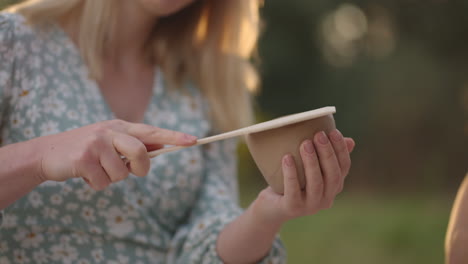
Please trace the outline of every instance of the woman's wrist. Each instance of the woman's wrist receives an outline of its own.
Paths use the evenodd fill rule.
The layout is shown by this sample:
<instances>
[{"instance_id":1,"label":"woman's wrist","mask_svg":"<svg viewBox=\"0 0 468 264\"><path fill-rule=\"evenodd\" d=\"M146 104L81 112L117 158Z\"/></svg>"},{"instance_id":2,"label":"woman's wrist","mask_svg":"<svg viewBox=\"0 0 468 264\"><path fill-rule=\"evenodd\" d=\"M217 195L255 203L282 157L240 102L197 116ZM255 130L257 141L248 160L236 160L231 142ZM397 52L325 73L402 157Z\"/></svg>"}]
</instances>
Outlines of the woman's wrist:
<instances>
[{"instance_id":1,"label":"woman's wrist","mask_svg":"<svg viewBox=\"0 0 468 264\"><path fill-rule=\"evenodd\" d=\"M34 179L38 185L46 181L48 181L47 180L43 172L42 164L42 160L44 151L44 148L38 138L38 139L33 140L25 142L24 143L29 150L30 151L27 151L29 155L30 169L34 178Z\"/></svg>"},{"instance_id":2,"label":"woman's wrist","mask_svg":"<svg viewBox=\"0 0 468 264\"><path fill-rule=\"evenodd\" d=\"M0 210L5 208L25 195L44 181L40 174L41 153L39 144L34 140L8 145L0 148L0 170Z\"/></svg>"},{"instance_id":3,"label":"woman's wrist","mask_svg":"<svg viewBox=\"0 0 468 264\"><path fill-rule=\"evenodd\" d=\"M280 230L281 226L286 222L286 219L275 214L270 211L271 205L271 200L267 199L260 193L257 198L253 201L251 205L247 210L252 215L252 219L256 222L257 226L276 230L276 232Z\"/></svg>"},{"instance_id":4,"label":"woman's wrist","mask_svg":"<svg viewBox=\"0 0 468 264\"><path fill-rule=\"evenodd\" d=\"M217 242L217 250L218 254L223 261L227 263L257 263L266 256L271 248L276 235L279 231L283 222L272 218L265 214L266 210L265 205L262 200L257 198L249 207L246 211L233 221L224 227L219 236Z\"/></svg>"},{"instance_id":5,"label":"woman's wrist","mask_svg":"<svg viewBox=\"0 0 468 264\"><path fill-rule=\"evenodd\" d=\"M3 148L5 152L2 156L6 157L8 154L9 160L8 158L9 167L12 173L17 174L22 174L27 180L30 184L38 185L44 182L45 180L42 174L41 163L41 150L39 142L37 139L21 142L5 146Z\"/></svg>"}]
</instances>

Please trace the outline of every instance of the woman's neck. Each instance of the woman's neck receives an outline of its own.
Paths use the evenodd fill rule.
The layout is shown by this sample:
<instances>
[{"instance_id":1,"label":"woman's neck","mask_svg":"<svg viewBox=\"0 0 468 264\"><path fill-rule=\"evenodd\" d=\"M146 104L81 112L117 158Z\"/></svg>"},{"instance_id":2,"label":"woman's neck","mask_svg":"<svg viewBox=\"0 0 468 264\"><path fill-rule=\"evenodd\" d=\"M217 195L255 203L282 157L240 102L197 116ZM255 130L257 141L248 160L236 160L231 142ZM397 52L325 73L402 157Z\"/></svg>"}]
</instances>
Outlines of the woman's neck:
<instances>
[{"instance_id":1,"label":"woman's neck","mask_svg":"<svg viewBox=\"0 0 468 264\"><path fill-rule=\"evenodd\" d=\"M107 67L111 66L115 71L124 72L129 65L142 64L155 64L148 59L147 52L147 44L157 23L158 17L148 12L136 1L119 1L120 5L118 9L114 33L110 40L108 47L105 52L103 62ZM75 13L61 19L59 23L70 36L78 46L79 30L79 16Z\"/></svg>"},{"instance_id":2,"label":"woman's neck","mask_svg":"<svg viewBox=\"0 0 468 264\"><path fill-rule=\"evenodd\" d=\"M147 57L147 44L156 25L158 18L144 9L137 1L120 1L121 4L117 18L116 27L114 38L109 45L108 54L106 54L106 61L116 66L128 65L129 62L142 61L148 60Z\"/></svg>"}]
</instances>

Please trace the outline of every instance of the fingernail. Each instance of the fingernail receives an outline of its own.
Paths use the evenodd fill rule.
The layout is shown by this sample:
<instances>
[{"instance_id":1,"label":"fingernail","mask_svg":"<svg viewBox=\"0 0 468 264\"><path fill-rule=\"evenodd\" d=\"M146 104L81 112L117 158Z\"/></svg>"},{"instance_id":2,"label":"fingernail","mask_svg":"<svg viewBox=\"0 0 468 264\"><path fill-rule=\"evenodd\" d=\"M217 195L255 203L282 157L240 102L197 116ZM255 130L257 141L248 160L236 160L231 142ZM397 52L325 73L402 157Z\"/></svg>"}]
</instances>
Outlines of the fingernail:
<instances>
[{"instance_id":1,"label":"fingernail","mask_svg":"<svg viewBox=\"0 0 468 264\"><path fill-rule=\"evenodd\" d=\"M330 134L331 139L336 142L342 141L343 137L340 131L336 129L334 129Z\"/></svg>"},{"instance_id":2,"label":"fingernail","mask_svg":"<svg viewBox=\"0 0 468 264\"><path fill-rule=\"evenodd\" d=\"M318 142L322 144L326 144L330 141L328 141L328 136L327 138L326 134L322 131L318 133Z\"/></svg>"},{"instance_id":3,"label":"fingernail","mask_svg":"<svg viewBox=\"0 0 468 264\"><path fill-rule=\"evenodd\" d=\"M289 154L284 157L284 162L287 166L292 167L294 162L292 157L293 156Z\"/></svg>"},{"instance_id":4,"label":"fingernail","mask_svg":"<svg viewBox=\"0 0 468 264\"><path fill-rule=\"evenodd\" d=\"M196 141L197 139L197 137L190 135L186 134L185 133L184 138L186 141L191 143L192 142Z\"/></svg>"},{"instance_id":5,"label":"fingernail","mask_svg":"<svg viewBox=\"0 0 468 264\"><path fill-rule=\"evenodd\" d=\"M306 140L305 144L304 145L305 150L308 154L312 154L314 153L314 149L313 144L311 140Z\"/></svg>"}]
</instances>

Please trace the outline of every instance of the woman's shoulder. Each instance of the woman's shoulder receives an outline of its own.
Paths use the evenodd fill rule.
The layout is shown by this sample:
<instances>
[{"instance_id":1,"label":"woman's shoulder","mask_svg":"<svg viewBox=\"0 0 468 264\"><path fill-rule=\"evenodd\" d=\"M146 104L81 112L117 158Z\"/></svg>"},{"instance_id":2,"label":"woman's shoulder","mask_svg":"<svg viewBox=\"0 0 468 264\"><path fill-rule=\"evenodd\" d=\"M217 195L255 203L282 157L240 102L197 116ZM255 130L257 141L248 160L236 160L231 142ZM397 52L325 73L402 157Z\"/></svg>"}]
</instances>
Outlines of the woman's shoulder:
<instances>
[{"instance_id":1,"label":"woman's shoulder","mask_svg":"<svg viewBox=\"0 0 468 264\"><path fill-rule=\"evenodd\" d=\"M27 22L24 16L20 15L22 14L7 12L0 12L0 41L1 45L5 45L9 43L11 44L15 41L28 41L38 36L35 28L28 23Z\"/></svg>"},{"instance_id":2,"label":"woman's shoulder","mask_svg":"<svg viewBox=\"0 0 468 264\"><path fill-rule=\"evenodd\" d=\"M16 40L15 28L22 24L24 20L21 16L17 14L4 12L0 12L0 66L2 66L0 70L4 70L8 68L4 65L11 65L14 58L14 52Z\"/></svg>"},{"instance_id":3,"label":"woman's shoulder","mask_svg":"<svg viewBox=\"0 0 468 264\"><path fill-rule=\"evenodd\" d=\"M27 27L26 23L25 18L21 15L17 13L5 12L0 12L0 29L2 32L12 32L16 29L22 27Z\"/></svg>"},{"instance_id":4,"label":"woman's shoulder","mask_svg":"<svg viewBox=\"0 0 468 264\"><path fill-rule=\"evenodd\" d=\"M14 29L14 25L18 19L17 15L11 13L1 12L0 13L0 47L4 47L5 45L12 44Z\"/></svg>"},{"instance_id":5,"label":"woman's shoulder","mask_svg":"<svg viewBox=\"0 0 468 264\"><path fill-rule=\"evenodd\" d=\"M25 21L23 20L25 20L23 16L17 13L9 12L5 11L1 11L0 14L0 25L20 23Z\"/></svg>"}]
</instances>

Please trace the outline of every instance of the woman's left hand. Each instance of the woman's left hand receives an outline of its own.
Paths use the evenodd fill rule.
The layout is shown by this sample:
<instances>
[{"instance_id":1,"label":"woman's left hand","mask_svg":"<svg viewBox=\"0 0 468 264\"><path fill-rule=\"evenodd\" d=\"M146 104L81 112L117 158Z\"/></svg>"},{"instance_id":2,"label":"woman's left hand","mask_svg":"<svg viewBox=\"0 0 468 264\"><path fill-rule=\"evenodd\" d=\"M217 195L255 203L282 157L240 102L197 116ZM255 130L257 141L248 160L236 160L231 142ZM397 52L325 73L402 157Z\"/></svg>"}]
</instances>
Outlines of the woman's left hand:
<instances>
[{"instance_id":1,"label":"woman's left hand","mask_svg":"<svg viewBox=\"0 0 468 264\"><path fill-rule=\"evenodd\" d=\"M324 132L320 132L315 135L313 140L307 140L302 143L300 147L301 156L303 163L306 181L305 188L301 190L297 174L296 165L293 158L290 154L284 156L282 162L282 167L284 178L284 195L278 194L269 187L263 190L253 204L253 210L258 217L270 223L275 223L279 225L287 221L298 217L315 214L320 210L330 208L333 204L336 195L342 191L345 178L349 171L351 164L350 153L353 149L355 144L352 138L344 138L340 132L335 129L327 136Z\"/></svg>"}]
</instances>

